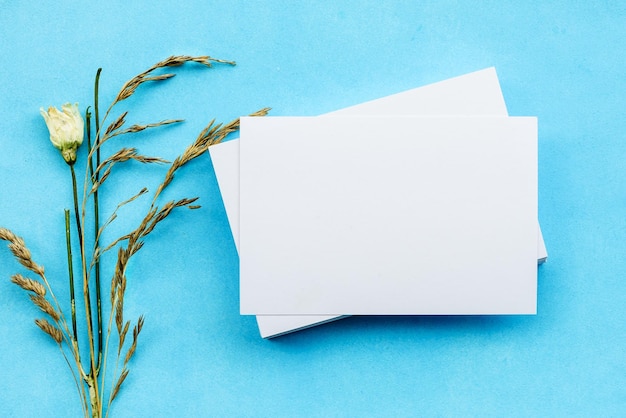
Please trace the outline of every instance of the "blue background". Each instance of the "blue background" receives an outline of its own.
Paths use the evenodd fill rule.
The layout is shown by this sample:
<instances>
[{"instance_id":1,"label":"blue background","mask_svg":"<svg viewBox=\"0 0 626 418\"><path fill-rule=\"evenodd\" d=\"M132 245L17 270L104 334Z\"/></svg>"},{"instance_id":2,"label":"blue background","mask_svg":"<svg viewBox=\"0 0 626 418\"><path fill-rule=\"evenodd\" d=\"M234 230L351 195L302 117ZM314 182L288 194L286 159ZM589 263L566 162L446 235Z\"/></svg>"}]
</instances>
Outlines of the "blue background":
<instances>
[{"instance_id":1,"label":"blue background","mask_svg":"<svg viewBox=\"0 0 626 418\"><path fill-rule=\"evenodd\" d=\"M68 169L50 142L38 107L77 101L83 110L92 101L93 75L102 66L101 105L109 104L124 81L171 54L209 55L238 61L237 67L182 67L175 78L159 86L146 86L124 104L131 122L149 122L172 117L186 118L186 124L124 139L144 153L173 159L213 117L224 122L267 105L274 115L315 115L490 66L496 66L510 114L539 116L539 215L550 258L539 270L538 315L505 317L355 317L269 341L259 338L254 318L238 316L237 258L208 154L193 162L179 174L167 197L200 196L201 210L176 212L149 239L130 267L126 306L129 319L145 313L146 322L129 376L111 412L115 417L445 416L626 416L626 93L626 8L622 2L380 1L263 1L177 2L0 2L0 224L22 235L64 299L67 293L62 209L70 206L71 193ZM37 417L80 417L80 407L70 374L55 345L31 323L38 313L22 291L8 281L11 274L22 271L3 244L0 255L0 416ZM102 199L108 209L146 185L154 185L165 169L130 165L117 171ZM141 210L127 210L111 228L109 238L136 225ZM110 278L111 259L103 273Z\"/></svg>"}]
</instances>

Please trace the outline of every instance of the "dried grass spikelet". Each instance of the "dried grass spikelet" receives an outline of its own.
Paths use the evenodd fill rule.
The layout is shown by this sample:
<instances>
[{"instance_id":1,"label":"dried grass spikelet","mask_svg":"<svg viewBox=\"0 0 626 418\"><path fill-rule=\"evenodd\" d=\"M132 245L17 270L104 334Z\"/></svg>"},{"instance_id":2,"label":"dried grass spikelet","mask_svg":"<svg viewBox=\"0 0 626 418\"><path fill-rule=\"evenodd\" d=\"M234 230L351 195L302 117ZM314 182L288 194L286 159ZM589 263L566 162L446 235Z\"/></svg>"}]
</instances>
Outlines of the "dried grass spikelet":
<instances>
[{"instance_id":1,"label":"dried grass spikelet","mask_svg":"<svg viewBox=\"0 0 626 418\"><path fill-rule=\"evenodd\" d=\"M199 198L184 198L176 201L170 201L164 204L161 208L154 206L150 209L138 227L130 233L118 238L111 244L106 247L106 251L122 241L128 241L127 247L118 249L118 257L111 289L111 299L113 304L116 299L116 289L125 283L125 277L124 273L129 259L143 247L143 239L153 231L157 224L166 219L173 210L178 207L189 206Z\"/></svg>"},{"instance_id":2,"label":"dried grass spikelet","mask_svg":"<svg viewBox=\"0 0 626 418\"><path fill-rule=\"evenodd\" d=\"M128 375L129 373L129 369L125 368L124 367L121 374L112 391L111 397L111 401L113 401L117 395L120 389L122 384Z\"/></svg>"},{"instance_id":3,"label":"dried grass spikelet","mask_svg":"<svg viewBox=\"0 0 626 418\"><path fill-rule=\"evenodd\" d=\"M221 142L229 135L237 131L240 126L240 119L238 118L224 125L220 124L215 125L215 120L212 120L200 133L192 144L178 157L174 161L167 172L164 180L155 194L155 199L171 183L174 178L175 172L184 165L203 154L210 146L215 145ZM263 108L249 115L249 116L258 117L267 115L271 108Z\"/></svg>"},{"instance_id":4,"label":"dried grass spikelet","mask_svg":"<svg viewBox=\"0 0 626 418\"><path fill-rule=\"evenodd\" d=\"M220 63L232 65L235 65L235 62L231 61L215 59L208 56L200 56L196 57L183 55L181 56L172 56L154 65L147 70L130 79L121 89L113 103L116 103L132 96L138 87L145 82L152 81L162 81L173 77L176 75L171 73L153 76L151 73L159 68L178 66L188 62L193 62L198 63L207 67L212 67L213 63Z\"/></svg>"},{"instance_id":5,"label":"dried grass spikelet","mask_svg":"<svg viewBox=\"0 0 626 418\"><path fill-rule=\"evenodd\" d=\"M144 317L140 316L137 323L133 329L133 341L126 355L124 362L124 364L128 364L128 363L134 354L137 346L138 337L142 329L144 322Z\"/></svg>"},{"instance_id":6,"label":"dried grass spikelet","mask_svg":"<svg viewBox=\"0 0 626 418\"><path fill-rule=\"evenodd\" d=\"M117 294L115 310L115 319L117 331L121 336L124 320L123 316L124 308L123 310L124 304L124 296L126 284L126 280L124 279L122 284L117 288Z\"/></svg>"},{"instance_id":7,"label":"dried grass spikelet","mask_svg":"<svg viewBox=\"0 0 626 418\"><path fill-rule=\"evenodd\" d=\"M124 345L125 339L129 329L130 323L130 321L126 321L121 333L119 333L118 355L119 356Z\"/></svg>"},{"instance_id":8,"label":"dried grass spikelet","mask_svg":"<svg viewBox=\"0 0 626 418\"><path fill-rule=\"evenodd\" d=\"M16 274L11 277L11 281L26 291L30 291L42 297L46 296L46 290L44 286L39 282L30 278L26 278L20 274Z\"/></svg>"},{"instance_id":9,"label":"dried grass spikelet","mask_svg":"<svg viewBox=\"0 0 626 418\"><path fill-rule=\"evenodd\" d=\"M108 126L105 132L105 136L107 136L112 132L122 127L125 122L125 117L127 116L128 112L129 111L125 111L113 122Z\"/></svg>"},{"instance_id":10,"label":"dried grass spikelet","mask_svg":"<svg viewBox=\"0 0 626 418\"><path fill-rule=\"evenodd\" d=\"M192 147L197 147L201 149L220 143L224 138L240 129L240 119L238 118L224 125L220 124L214 126L214 119L201 131ZM272 108L263 108L247 116L253 117L259 117L266 116L271 109ZM197 155L191 158L191 159L195 158Z\"/></svg>"},{"instance_id":11,"label":"dried grass spikelet","mask_svg":"<svg viewBox=\"0 0 626 418\"><path fill-rule=\"evenodd\" d=\"M60 321L59 320L61 316L59 312L55 310L48 300L44 297L40 295L36 294L30 294L29 296L31 300L36 306L40 308L41 311L47 314L56 321Z\"/></svg>"},{"instance_id":12,"label":"dried grass spikelet","mask_svg":"<svg viewBox=\"0 0 626 418\"><path fill-rule=\"evenodd\" d=\"M60 345L63 339L63 335L61 331L53 325L48 322L47 320L43 319L36 319L35 322L38 327L52 338Z\"/></svg>"},{"instance_id":13,"label":"dried grass spikelet","mask_svg":"<svg viewBox=\"0 0 626 418\"><path fill-rule=\"evenodd\" d=\"M117 260L114 275L111 281L111 301L112 307L115 306L115 300L117 292L117 288L123 284L125 280L125 267L128 262L129 257L126 249L121 247L118 249L118 253Z\"/></svg>"},{"instance_id":14,"label":"dried grass spikelet","mask_svg":"<svg viewBox=\"0 0 626 418\"><path fill-rule=\"evenodd\" d=\"M132 124L129 128L121 130L122 126L126 123L125 119L128 113L127 111L120 115L117 119L108 126L104 134L99 142L98 148L105 142L113 137L129 133L136 133L151 128L159 127L172 124L180 123L184 121L183 119L167 119L155 123L139 124Z\"/></svg>"},{"instance_id":15,"label":"dried grass spikelet","mask_svg":"<svg viewBox=\"0 0 626 418\"><path fill-rule=\"evenodd\" d=\"M44 276L44 268L33 261L30 252L26 246L24 240L20 237L17 236L8 229L0 227L0 239L10 242L8 246L11 252L24 267L37 274L40 276Z\"/></svg>"},{"instance_id":16,"label":"dried grass spikelet","mask_svg":"<svg viewBox=\"0 0 626 418\"><path fill-rule=\"evenodd\" d=\"M148 189L144 187L137 193L131 197L124 201L120 202L110 216L105 222L99 229L97 236L100 237L107 226L113 222L117 217L117 213L119 209L135 200L148 192ZM125 238L127 236L124 236L117 239L107 246L103 248L99 247L94 250L94 255L91 264L92 267L103 253L107 252Z\"/></svg>"},{"instance_id":17,"label":"dried grass spikelet","mask_svg":"<svg viewBox=\"0 0 626 418\"><path fill-rule=\"evenodd\" d=\"M168 161L157 157L151 157L138 154L137 150L134 148L130 148L124 147L103 161L95 170L98 180L95 181L96 176L94 176L94 183L89 193L94 193L106 180L109 176L114 165L132 160L134 160L144 164L160 163L168 163Z\"/></svg>"},{"instance_id":18,"label":"dried grass spikelet","mask_svg":"<svg viewBox=\"0 0 626 418\"><path fill-rule=\"evenodd\" d=\"M195 202L199 198L184 198L177 201L170 201L163 205L161 209L157 211L148 224L146 228L143 232L142 236L146 236L152 232L158 223L159 223L168 217L172 211L174 209L178 207L189 206L190 204Z\"/></svg>"},{"instance_id":19,"label":"dried grass spikelet","mask_svg":"<svg viewBox=\"0 0 626 418\"><path fill-rule=\"evenodd\" d=\"M137 149L135 148L124 147L119 150L106 159L97 167L96 171L100 171L106 166L114 163L125 162L131 160L135 160L142 163L167 163L168 161L161 158L155 157L151 157L145 156L138 154Z\"/></svg>"},{"instance_id":20,"label":"dried grass spikelet","mask_svg":"<svg viewBox=\"0 0 626 418\"><path fill-rule=\"evenodd\" d=\"M124 340L126 331L128 331L129 323L124 324L124 299L127 281L125 273L126 265L129 259L128 250L123 248L119 248L118 253L118 257L114 276L111 282L111 305L115 312L115 324L120 340L120 346L118 349L118 355Z\"/></svg>"},{"instance_id":21,"label":"dried grass spikelet","mask_svg":"<svg viewBox=\"0 0 626 418\"><path fill-rule=\"evenodd\" d=\"M209 146L219 143L230 134L238 130L240 125L240 120L236 119L223 126L221 124L215 125L214 120L202 130L194 142L178 157L174 160L167 172L163 181L154 194L152 206L138 227L130 233L119 238L105 248L105 252L122 241L127 241L127 247L119 249L114 276L111 282L111 303L115 308L115 321L118 333L122 337L124 325L123 310L123 303L126 281L125 273L127 264L131 257L143 247L143 239L153 231L157 224L164 220L175 208L185 206L192 208L197 208L196 202L197 198L186 198L175 201L169 201L161 207L156 206L156 202L159 195L173 180L175 172L184 165L207 151ZM267 114L270 108L263 108L249 116L263 116ZM102 170L107 161L97 168ZM122 159L121 154L114 159Z\"/></svg>"},{"instance_id":22,"label":"dried grass spikelet","mask_svg":"<svg viewBox=\"0 0 626 418\"><path fill-rule=\"evenodd\" d=\"M134 133L142 131L146 129L163 126L173 124L180 123L185 120L179 119L169 119L154 123L142 124L136 124L132 125L128 128L114 133L109 137L113 137L118 135L122 135L128 133Z\"/></svg>"},{"instance_id":23,"label":"dried grass spikelet","mask_svg":"<svg viewBox=\"0 0 626 418\"><path fill-rule=\"evenodd\" d=\"M126 378L129 372L128 365L129 361L133 356L136 350L137 346L138 337L142 329L144 322L144 317L140 316L137 323L133 329L133 340L131 346L127 352L124 360L124 364L122 372L115 385L112 391L111 400L115 399L115 398L119 391L122 384ZM126 334L129 326L129 322L126 322L123 332L120 336L120 344L118 348L118 356L121 351Z\"/></svg>"}]
</instances>

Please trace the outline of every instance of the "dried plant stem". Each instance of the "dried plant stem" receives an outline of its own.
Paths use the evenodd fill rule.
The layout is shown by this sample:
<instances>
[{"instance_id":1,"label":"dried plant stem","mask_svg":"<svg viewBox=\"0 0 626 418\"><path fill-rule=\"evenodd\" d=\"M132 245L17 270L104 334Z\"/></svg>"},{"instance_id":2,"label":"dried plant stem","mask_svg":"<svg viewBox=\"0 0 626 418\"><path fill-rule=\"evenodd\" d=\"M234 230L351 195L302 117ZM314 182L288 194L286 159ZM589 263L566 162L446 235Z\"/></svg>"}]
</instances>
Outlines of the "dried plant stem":
<instances>
[{"instance_id":1,"label":"dried plant stem","mask_svg":"<svg viewBox=\"0 0 626 418\"><path fill-rule=\"evenodd\" d=\"M172 164L166 174L164 179L154 194L150 210L139 226L134 231L119 239L127 241L127 246L119 250L115 275L112 280L111 301L112 310L109 317L104 353L104 362L106 362L114 316L116 319L116 323L120 337L120 342L115 370L117 370L121 351L125 336L127 325L123 325L123 299L126 282L126 268L129 260L143 245L143 240L154 228L159 222L165 219L174 208L184 206L189 206L197 199L183 199L176 202L168 202L162 208L156 205L157 198L172 181L177 170L207 151L209 146L219 143L230 134L238 130L240 121L236 119L223 126L215 125L213 121L200 133L196 139ZM126 365L132 356L136 347L138 331L133 333L133 343L126 356L122 372L109 398L108 405L112 402L128 372ZM269 108L263 108L249 116L263 116L268 113ZM136 328L140 331L144 320L140 318ZM105 377L103 373L101 384L104 388ZM120 241L116 240L115 244Z\"/></svg>"},{"instance_id":2,"label":"dried plant stem","mask_svg":"<svg viewBox=\"0 0 626 418\"><path fill-rule=\"evenodd\" d=\"M95 78L94 85L94 109L95 113L96 135L96 143L98 142L100 126L99 107L99 84L100 76L103 68L98 68Z\"/></svg>"},{"instance_id":3,"label":"dried plant stem","mask_svg":"<svg viewBox=\"0 0 626 418\"><path fill-rule=\"evenodd\" d=\"M89 280L89 272L87 268L87 264L85 246L85 238L81 224L81 217L79 213L76 180L74 166L70 165L72 177L72 184L76 219L81 261L83 284L83 291L89 350L90 370L87 381L90 389L90 395L92 407L98 405L97 361L98 355L94 350L95 348L92 312L92 304ZM84 199L83 201L83 211L84 209ZM94 396L96 399L94 402Z\"/></svg>"},{"instance_id":4,"label":"dried plant stem","mask_svg":"<svg viewBox=\"0 0 626 418\"><path fill-rule=\"evenodd\" d=\"M97 327L98 336L97 341L97 358L96 367L99 371L101 362L103 345L102 330L102 315L101 292L100 266L99 249L100 230L99 211L99 197L98 190L95 190L93 194L94 237L94 249L92 262L94 269L95 278ZM99 118L99 81L102 68L98 68L94 82L94 105L96 132L98 132L100 127ZM95 156L96 160L94 164L91 154L88 159L88 164L89 174L97 183L98 177L93 168L100 165L100 150L98 149ZM90 152L92 148L91 137L91 123L90 114L88 113L86 118L87 122L87 129L88 149ZM98 144L98 136L96 134L95 143Z\"/></svg>"},{"instance_id":5,"label":"dried plant stem","mask_svg":"<svg viewBox=\"0 0 626 418\"><path fill-rule=\"evenodd\" d=\"M73 379L75 383L79 396L81 400L81 406L84 416L88 418L89 412L87 409L87 403L86 394L82 382L77 375L68 358L63 349L62 344L58 344L61 353L72 374Z\"/></svg>"},{"instance_id":6,"label":"dried plant stem","mask_svg":"<svg viewBox=\"0 0 626 418\"><path fill-rule=\"evenodd\" d=\"M55 303L55 307L61 314L60 325L62 326L68 337L72 337L63 315L60 306L51 286L46 277L43 266L39 265L33 261L31 253L26 246L24 240L16 235L11 231L0 226L0 239L9 242L9 249L20 264L40 277L46 288L47 292Z\"/></svg>"},{"instance_id":7,"label":"dried plant stem","mask_svg":"<svg viewBox=\"0 0 626 418\"><path fill-rule=\"evenodd\" d=\"M216 63L231 65L236 65L235 61L222 60L207 56L192 56L181 55L177 56L171 56L166 59L155 64L145 71L137 75L124 84L116 97L107 109L102 119L98 119L98 113L95 120L99 120L103 123L108 117L115 105L133 95L139 86L146 82L155 81L162 81L174 77L176 74L166 74L154 76L151 75L154 71L161 68L179 66L189 62L200 64L210 68ZM102 144L111 137L110 134L123 125L123 121L126 114L124 113L112 124L107 128L106 132L103 136L98 125L96 135L97 141L92 152L97 152Z\"/></svg>"},{"instance_id":8,"label":"dried plant stem","mask_svg":"<svg viewBox=\"0 0 626 418\"><path fill-rule=\"evenodd\" d=\"M124 112L113 121L105 123L116 104L132 96L143 83L163 81L175 77L173 73L155 74L155 70L194 63L210 67L215 63L235 65L232 61L219 60L208 56L191 56L181 55L170 57L157 63L125 83L101 119L99 111L99 84L101 69L97 71L94 83L95 134L93 144L91 134L91 114L88 107L85 114L88 146L87 164L83 186L82 205L78 205L78 193L74 166L70 165L74 211L79 248L87 347L90 358L81 358L78 337L74 272L72 248L70 211L65 209L65 225L71 310L71 330L41 266L35 263L23 240L8 230L0 227L0 240L8 240L10 250L20 263L39 277L40 281L14 274L11 280L27 292L33 304L47 315L46 319L36 319L37 326L57 343L71 371L80 396L84 417L100 418L109 414L111 406L129 373L129 366L138 346L138 339L144 324L144 317L140 316L133 327L124 317L124 309L128 262L143 247L146 237L178 207L197 208L196 198L186 198L160 203L158 199L173 180L176 172L185 165L207 151L210 146L218 143L240 128L239 118L224 125L211 121L185 151L171 163L159 158L140 155L133 147L124 147L101 160L102 146L112 138L180 122L182 119L168 119L153 123L125 125L128 112ZM105 229L115 219L120 208L148 192L145 188L116 207L104 224L100 223L99 190L111 173L114 165L132 160L143 163L166 163L170 165L162 181L154 191L149 209L138 226L129 233L116 239L109 245L101 248L100 244ZM111 281L110 298L111 307L105 330L102 312L100 261L102 254L117 247L117 260ZM94 238L87 240L85 232L88 200L93 199ZM249 116L263 116L270 110L265 107ZM116 355L111 337L116 330L118 334ZM107 374L107 362L112 362L115 355L115 368ZM87 241L93 242L92 253L86 253ZM67 354L71 354L75 365L71 364ZM90 294L95 287L95 302ZM81 339L86 338L81 328ZM132 328L132 343L129 336ZM63 350L66 343L69 351ZM95 283L91 279L95 274ZM97 331L93 328L97 322Z\"/></svg>"},{"instance_id":9,"label":"dried plant stem","mask_svg":"<svg viewBox=\"0 0 626 418\"><path fill-rule=\"evenodd\" d=\"M82 231L80 215L78 203L77 185L76 178L75 170L73 165L69 165L71 174L72 182L72 186L74 207L78 238L79 236L79 244L81 248L81 253L83 247L82 242L84 237Z\"/></svg>"},{"instance_id":10,"label":"dried plant stem","mask_svg":"<svg viewBox=\"0 0 626 418\"><path fill-rule=\"evenodd\" d=\"M76 341L78 338L77 334L76 315L75 292L74 276L73 271L73 262L71 242L70 219L70 213L68 209L65 209L65 226L66 242L67 254L68 270L70 293L71 315L73 337Z\"/></svg>"},{"instance_id":11,"label":"dried plant stem","mask_svg":"<svg viewBox=\"0 0 626 418\"><path fill-rule=\"evenodd\" d=\"M27 279L19 275L13 276L12 281L24 289L35 293L37 297L31 299L41 310L49 314L55 325L50 324L47 320L37 320L35 323L59 345L65 340L75 361L77 369L79 374L84 375L81 364L77 341L73 338L62 310L50 284L45 275L44 268L33 261L31 254L24 242L24 240L5 228L0 227L0 239L4 240L9 242L9 248L18 261L25 267L38 275L44 284L45 288L35 281L31 279ZM53 306L43 298L47 293L55 304Z\"/></svg>"},{"instance_id":12,"label":"dried plant stem","mask_svg":"<svg viewBox=\"0 0 626 418\"><path fill-rule=\"evenodd\" d=\"M36 323L42 331L49 335L57 344L66 343L76 364L78 373L82 376L84 375L81 364L77 341L73 336L68 326L63 312L51 286L44 272L44 268L33 261L31 254L24 242L24 240L5 228L0 227L0 239L4 240L9 242L9 248L18 261L25 267L39 276L45 287L46 292L54 303L54 306L43 297L45 294L35 281L18 276L11 280L26 290L34 292L37 297L30 297L34 304L49 315L54 322L54 326L45 320L37 320Z\"/></svg>"},{"instance_id":13,"label":"dried plant stem","mask_svg":"<svg viewBox=\"0 0 626 418\"><path fill-rule=\"evenodd\" d=\"M99 399L99 394L97 374L97 355L95 351L93 323L92 312L92 308L86 257L85 256L85 245L84 240L80 240L82 276L83 280L83 291L85 311L85 316L88 339L89 357L89 365L90 369L88 374L83 374L83 379L87 385L89 390L89 396L92 414L94 417L101 416L95 412L101 411Z\"/></svg>"}]
</instances>

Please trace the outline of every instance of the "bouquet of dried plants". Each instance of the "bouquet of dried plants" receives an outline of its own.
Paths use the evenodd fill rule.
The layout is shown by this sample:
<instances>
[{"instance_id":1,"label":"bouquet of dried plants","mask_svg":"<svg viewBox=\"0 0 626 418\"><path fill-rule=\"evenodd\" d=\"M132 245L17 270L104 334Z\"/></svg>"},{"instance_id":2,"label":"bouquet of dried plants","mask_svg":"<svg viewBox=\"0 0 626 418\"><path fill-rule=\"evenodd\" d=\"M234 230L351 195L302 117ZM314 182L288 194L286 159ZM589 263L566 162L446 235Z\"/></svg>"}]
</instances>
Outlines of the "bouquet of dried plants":
<instances>
[{"instance_id":1,"label":"bouquet of dried plants","mask_svg":"<svg viewBox=\"0 0 626 418\"><path fill-rule=\"evenodd\" d=\"M93 138L91 126L92 115L87 107L84 120L76 105L65 104L60 111L53 107L41 111L49 130L52 143L60 152L70 169L73 192L73 209L75 221L71 221L70 210L65 209L65 223L69 288L69 318L60 299L53 291L54 280L47 277L43 266L34 261L23 239L8 229L0 227L0 239L8 241L10 250L20 264L31 272L31 277L20 274L12 276L11 281L26 291L34 305L47 316L35 320L36 325L57 344L72 373L80 398L84 417L107 417L111 406L129 372L129 363L137 348L138 340L144 321L142 315L133 323L124 316L124 301L127 282L127 267L131 258L143 247L145 238L175 209L186 207L194 210L196 198L184 198L161 203L159 197L171 183L176 172L186 164L207 151L208 147L218 143L239 128L239 119L223 124L209 123L189 146L171 163L160 158L142 155L133 147L123 147L105 157L103 145L116 137L181 122L178 118L152 123L127 125L128 112L124 111L112 122L108 121L113 109L130 96L144 83L163 81L176 75L160 70L191 63L211 67L215 64L234 65L234 62L215 59L208 56L172 56L154 65L125 83L102 117L99 112L98 89L101 68L96 73L94 91L93 116L95 128ZM135 229L105 244L101 242L103 232L117 217L118 210L149 192L146 188L120 203L101 219L99 197L106 185L114 166L127 162L170 164L162 181L153 193L150 206L142 220ZM110 282L110 292L103 298L100 263L103 255L110 251L117 251L116 263ZM76 179L77 151L86 136L88 148L82 192L80 197ZM83 298L84 313L77 313L76 292ZM73 258L76 253L80 258L80 273L75 275ZM79 335L78 319L84 319L86 335ZM107 318L103 318L103 299L110 303ZM265 108L255 112L251 116L264 116L269 109ZM76 228L78 243L72 242L72 228ZM94 226L91 235L85 232L87 226Z\"/></svg>"}]
</instances>

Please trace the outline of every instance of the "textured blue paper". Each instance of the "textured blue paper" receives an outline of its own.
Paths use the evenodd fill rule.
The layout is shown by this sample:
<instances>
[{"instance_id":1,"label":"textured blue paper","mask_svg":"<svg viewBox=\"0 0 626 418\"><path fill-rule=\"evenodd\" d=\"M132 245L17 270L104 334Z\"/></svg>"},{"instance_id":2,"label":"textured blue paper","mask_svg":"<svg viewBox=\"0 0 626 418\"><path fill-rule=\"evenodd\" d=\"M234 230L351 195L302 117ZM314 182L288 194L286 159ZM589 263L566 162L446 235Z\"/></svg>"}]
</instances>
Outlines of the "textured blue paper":
<instances>
[{"instance_id":1,"label":"textured blue paper","mask_svg":"<svg viewBox=\"0 0 626 418\"><path fill-rule=\"evenodd\" d=\"M617 2L554 2L517 5L498 2L306 2L189 1L154 5L115 1L102 4L91 2L1 2L0 7L0 223L23 236L49 275L58 281L58 295L66 295L63 214L71 195L68 170L49 140L38 107L78 101L83 109L91 100L94 71L102 65L102 101L109 102L125 80L171 54L206 54L237 60L238 67L181 68L176 79L140 90L127 104L132 122L148 122L171 117L186 117L184 126L162 129L156 136L140 135L132 140L144 153L173 158L213 117L225 121L267 105L275 115L315 115L493 65L497 68L510 115L539 116L539 218L551 258L540 268L537 317L389 317L351 318L269 341L259 339L254 318L238 316L237 258L208 155L181 171L167 197L199 195L203 208L195 212L180 211L158 229L129 268L127 316L146 315L146 323L130 374L112 410L112 417L445 416L618 416L626 412L626 154L626 57L620 47L626 43L626 9ZM0 260L0 416L80 417L80 409L71 378L55 346L31 323L37 313L23 293L8 281L11 274L21 270L2 246ZM102 197L108 207L142 187L130 170L121 169L114 194ZM123 232L135 224L137 215L127 210L113 228ZM148 186L159 180L163 171L154 167L145 170Z\"/></svg>"}]
</instances>

